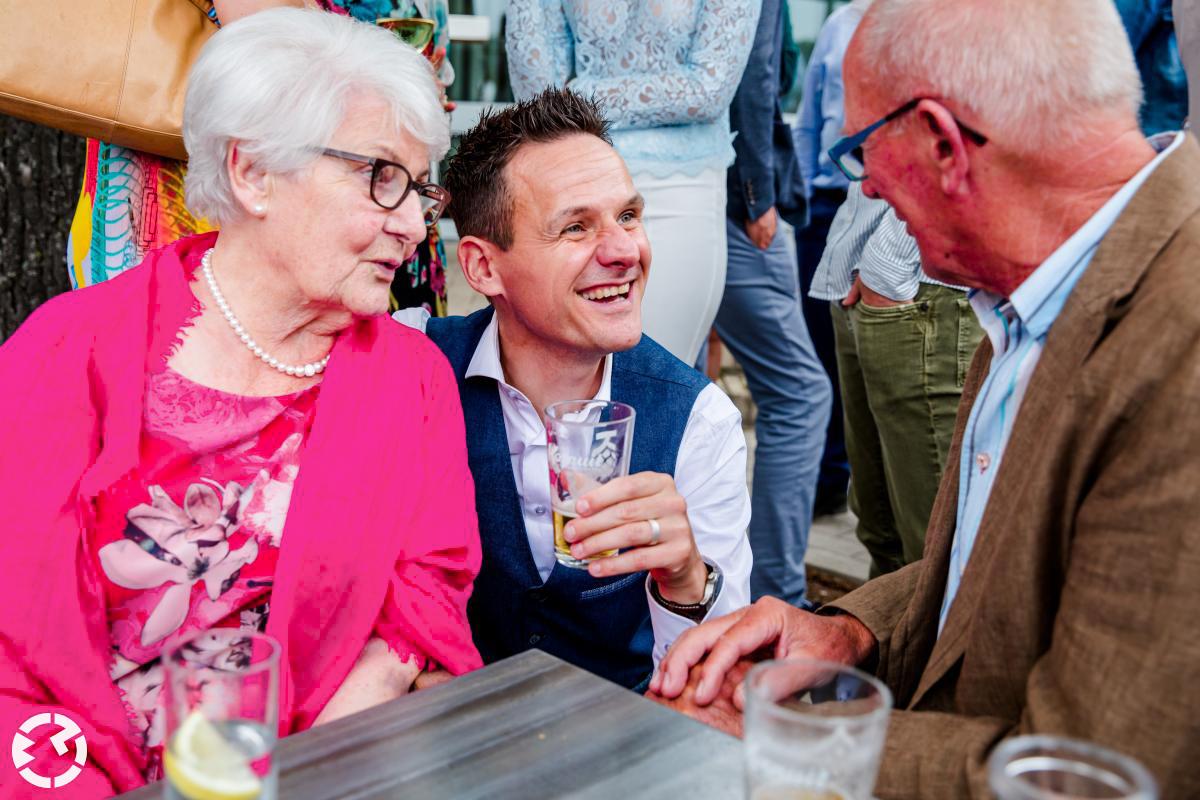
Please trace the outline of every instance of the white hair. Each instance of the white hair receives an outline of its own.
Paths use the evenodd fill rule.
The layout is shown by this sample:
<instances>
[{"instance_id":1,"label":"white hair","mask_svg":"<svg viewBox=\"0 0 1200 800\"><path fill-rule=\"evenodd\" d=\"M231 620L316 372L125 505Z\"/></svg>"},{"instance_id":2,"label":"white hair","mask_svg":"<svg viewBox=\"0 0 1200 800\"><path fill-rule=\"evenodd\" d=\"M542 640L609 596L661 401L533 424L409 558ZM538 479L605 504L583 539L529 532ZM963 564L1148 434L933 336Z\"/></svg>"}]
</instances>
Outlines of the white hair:
<instances>
[{"instance_id":1,"label":"white hair","mask_svg":"<svg viewBox=\"0 0 1200 800\"><path fill-rule=\"evenodd\" d=\"M225 161L231 141L239 140L239 151L271 173L286 174L300 170L315 160L343 121L348 97L365 94L386 102L394 112L394 132L405 131L429 147L431 158L440 159L449 147L449 131L431 66L423 56L385 29L324 11L281 8L258 12L222 28L205 45L190 72L184 107L183 138L190 158L185 181L186 203L193 212L217 223L235 218L242 212L234 196Z\"/></svg>"},{"instance_id":2,"label":"white hair","mask_svg":"<svg viewBox=\"0 0 1200 800\"><path fill-rule=\"evenodd\" d=\"M875 0L861 32L861 62L901 102L924 95L955 102L979 119L984 133L1021 152L1052 151L1075 142L1094 120L1129 116L1135 123L1142 98L1141 83L1129 40L1112 0Z\"/></svg>"}]
</instances>

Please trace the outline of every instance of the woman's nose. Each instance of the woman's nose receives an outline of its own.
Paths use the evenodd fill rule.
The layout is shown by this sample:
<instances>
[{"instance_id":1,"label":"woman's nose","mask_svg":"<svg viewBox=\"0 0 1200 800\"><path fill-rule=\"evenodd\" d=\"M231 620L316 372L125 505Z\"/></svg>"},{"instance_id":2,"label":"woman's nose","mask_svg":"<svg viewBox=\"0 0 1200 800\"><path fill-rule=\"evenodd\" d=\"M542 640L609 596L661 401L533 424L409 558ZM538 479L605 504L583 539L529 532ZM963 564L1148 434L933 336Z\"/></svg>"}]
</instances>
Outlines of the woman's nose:
<instances>
[{"instance_id":1,"label":"woman's nose","mask_svg":"<svg viewBox=\"0 0 1200 800\"><path fill-rule=\"evenodd\" d=\"M420 198L414 190L408 194L400 205L388 213L385 223L385 230L390 234L414 243L418 243L424 239L427 233Z\"/></svg>"}]
</instances>

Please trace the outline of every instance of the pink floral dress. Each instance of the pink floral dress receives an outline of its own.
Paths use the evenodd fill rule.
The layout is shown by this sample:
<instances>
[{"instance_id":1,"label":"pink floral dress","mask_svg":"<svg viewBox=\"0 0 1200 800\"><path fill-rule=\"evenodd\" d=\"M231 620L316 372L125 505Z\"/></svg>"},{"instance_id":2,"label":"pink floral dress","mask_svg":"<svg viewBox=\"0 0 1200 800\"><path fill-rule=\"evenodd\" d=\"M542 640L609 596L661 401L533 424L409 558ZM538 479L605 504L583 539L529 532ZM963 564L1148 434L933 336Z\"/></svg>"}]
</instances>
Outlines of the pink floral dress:
<instances>
[{"instance_id":1,"label":"pink floral dress","mask_svg":"<svg viewBox=\"0 0 1200 800\"><path fill-rule=\"evenodd\" d=\"M300 461L300 453L313 416L318 387L280 397L244 397L206 388L169 369L148 377L139 469L99 497L94 553L103 579L113 659L110 672L149 758L146 779L161 778L161 755L164 733L158 702L163 677L160 657L165 645L212 627L238 627L259 632L265 628L281 535Z\"/></svg>"}]
</instances>

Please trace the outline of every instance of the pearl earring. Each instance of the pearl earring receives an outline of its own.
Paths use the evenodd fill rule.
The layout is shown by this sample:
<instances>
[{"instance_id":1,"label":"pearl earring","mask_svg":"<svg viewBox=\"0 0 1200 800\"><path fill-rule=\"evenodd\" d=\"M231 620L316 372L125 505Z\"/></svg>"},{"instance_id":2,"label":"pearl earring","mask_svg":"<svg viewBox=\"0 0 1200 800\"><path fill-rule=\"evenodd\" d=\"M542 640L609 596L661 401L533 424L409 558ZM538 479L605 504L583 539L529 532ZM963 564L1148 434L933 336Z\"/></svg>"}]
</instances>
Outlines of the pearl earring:
<instances>
[{"instance_id":1,"label":"pearl earring","mask_svg":"<svg viewBox=\"0 0 1200 800\"><path fill-rule=\"evenodd\" d=\"M258 215L262 215L265 213L266 209L265 205L261 204L256 204L253 208L254 213Z\"/></svg>"}]
</instances>

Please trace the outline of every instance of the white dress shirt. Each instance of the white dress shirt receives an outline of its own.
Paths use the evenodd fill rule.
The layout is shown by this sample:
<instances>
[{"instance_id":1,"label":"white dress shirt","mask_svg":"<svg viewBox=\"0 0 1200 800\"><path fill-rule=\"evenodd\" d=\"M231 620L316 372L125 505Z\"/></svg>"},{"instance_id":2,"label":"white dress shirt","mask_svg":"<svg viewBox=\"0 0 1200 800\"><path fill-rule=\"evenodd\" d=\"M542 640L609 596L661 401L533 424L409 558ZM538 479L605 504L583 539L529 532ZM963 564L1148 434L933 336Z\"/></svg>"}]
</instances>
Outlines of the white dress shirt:
<instances>
[{"instance_id":1,"label":"white dress shirt","mask_svg":"<svg viewBox=\"0 0 1200 800\"><path fill-rule=\"evenodd\" d=\"M710 384L701 391L693 406L679 446L674 477L676 487L687 503L687 513L697 548L704 559L720 568L724 576L723 586L705 619L717 618L748 604L752 556L746 532L750 517L750 500L746 479L746 445L738 409L716 385ZM514 476L531 553L544 583L555 565L546 433L541 415L524 395L505 381L500 355L498 324L494 316L482 336L466 372L466 377L487 377L497 382ZM655 668L672 642L686 629L698 624L661 607L648 592L651 578L647 575L646 592L655 641L653 651ZM398 310L393 316L396 321L424 331L430 315L422 308ZM594 399L611 400L612 354L605 358L603 379Z\"/></svg>"}]
</instances>

